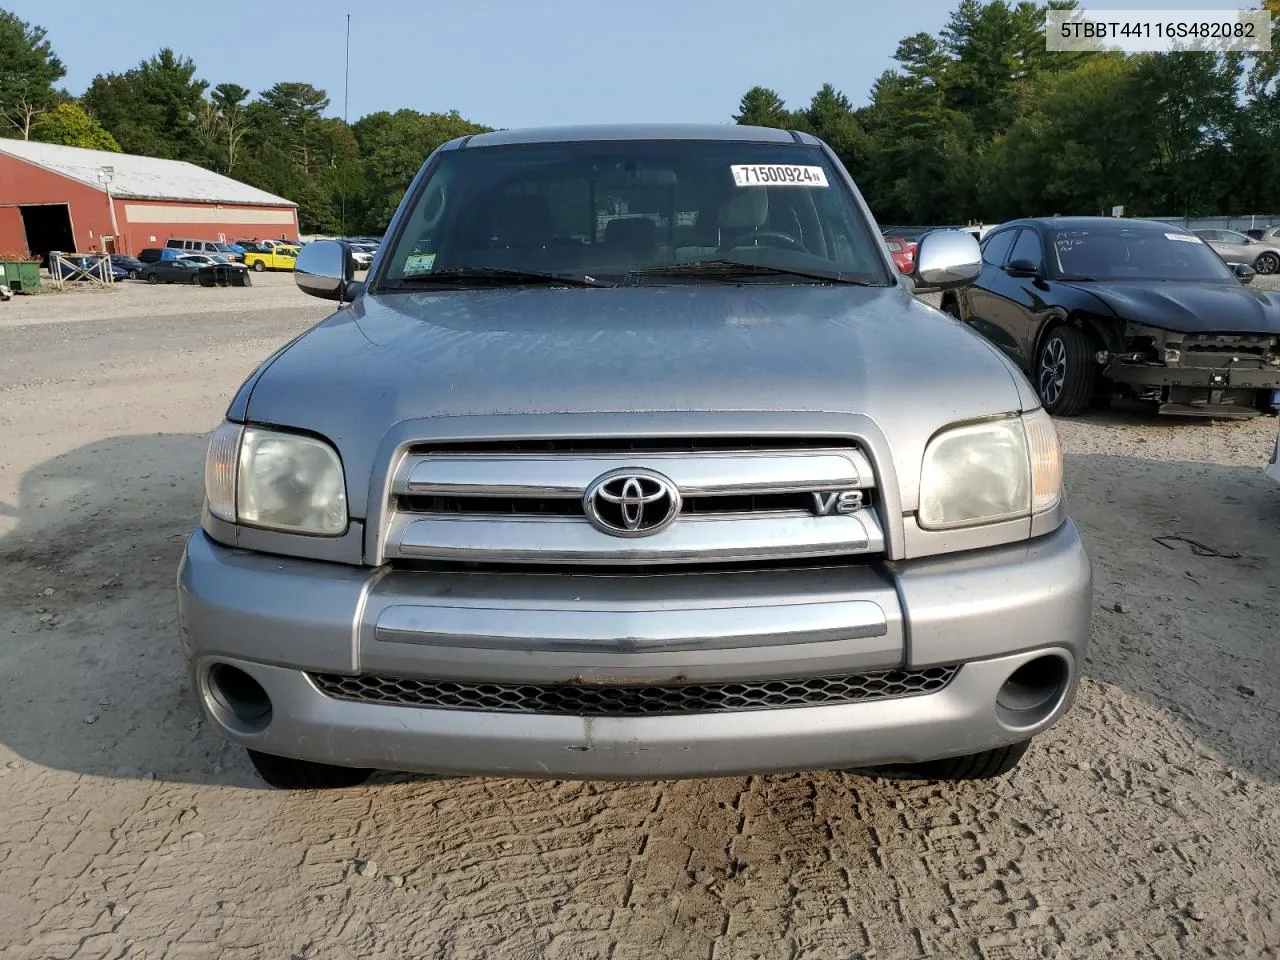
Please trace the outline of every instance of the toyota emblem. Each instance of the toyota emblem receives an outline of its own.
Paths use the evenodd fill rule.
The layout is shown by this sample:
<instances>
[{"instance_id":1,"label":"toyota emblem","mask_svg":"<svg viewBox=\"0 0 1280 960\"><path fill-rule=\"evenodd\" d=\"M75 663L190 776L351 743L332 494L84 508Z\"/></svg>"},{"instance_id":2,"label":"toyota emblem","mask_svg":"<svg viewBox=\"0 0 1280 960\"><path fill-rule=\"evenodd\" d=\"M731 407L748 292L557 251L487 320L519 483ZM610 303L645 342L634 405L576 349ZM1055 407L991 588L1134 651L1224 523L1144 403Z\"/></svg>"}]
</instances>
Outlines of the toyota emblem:
<instances>
[{"instance_id":1,"label":"toyota emblem","mask_svg":"<svg viewBox=\"0 0 1280 960\"><path fill-rule=\"evenodd\" d=\"M583 503L587 518L598 530L616 537L641 537L655 534L667 528L677 517L681 508L681 498L677 487L670 479L657 472L640 468L624 468L607 473L595 479L586 490Z\"/></svg>"}]
</instances>

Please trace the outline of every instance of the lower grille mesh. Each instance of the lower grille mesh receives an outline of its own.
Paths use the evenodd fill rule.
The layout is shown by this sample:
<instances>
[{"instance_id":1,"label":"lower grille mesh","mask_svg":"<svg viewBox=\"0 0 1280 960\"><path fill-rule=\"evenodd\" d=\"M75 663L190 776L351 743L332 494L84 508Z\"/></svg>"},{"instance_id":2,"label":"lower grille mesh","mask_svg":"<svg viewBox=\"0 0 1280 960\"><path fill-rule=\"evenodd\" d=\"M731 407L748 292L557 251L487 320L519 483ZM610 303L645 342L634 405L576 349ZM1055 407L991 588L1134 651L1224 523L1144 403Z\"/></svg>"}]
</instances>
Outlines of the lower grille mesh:
<instances>
[{"instance_id":1,"label":"lower grille mesh","mask_svg":"<svg viewBox=\"0 0 1280 960\"><path fill-rule=\"evenodd\" d=\"M548 685L463 682L366 675L310 674L312 680L324 695L343 700L406 706L513 713L588 716L633 716L728 712L839 704L891 699L935 692L946 686L960 669L955 665L913 670L894 670L863 674L744 682L667 685Z\"/></svg>"}]
</instances>

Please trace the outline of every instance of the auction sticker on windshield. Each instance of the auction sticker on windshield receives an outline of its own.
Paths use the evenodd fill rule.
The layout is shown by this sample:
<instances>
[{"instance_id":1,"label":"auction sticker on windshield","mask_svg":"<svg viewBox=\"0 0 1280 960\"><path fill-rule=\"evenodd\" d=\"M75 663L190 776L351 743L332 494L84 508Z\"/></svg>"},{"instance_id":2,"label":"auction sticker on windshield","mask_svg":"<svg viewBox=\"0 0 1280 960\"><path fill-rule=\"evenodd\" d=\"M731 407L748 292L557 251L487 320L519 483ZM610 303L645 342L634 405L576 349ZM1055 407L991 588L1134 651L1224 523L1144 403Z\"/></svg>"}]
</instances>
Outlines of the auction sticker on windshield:
<instances>
[{"instance_id":1,"label":"auction sticker on windshield","mask_svg":"<svg viewBox=\"0 0 1280 960\"><path fill-rule=\"evenodd\" d=\"M1197 236L1184 234L1172 233L1164 233L1165 237L1170 240L1194 243L1202 243L1201 239Z\"/></svg>"},{"instance_id":2,"label":"auction sticker on windshield","mask_svg":"<svg viewBox=\"0 0 1280 960\"><path fill-rule=\"evenodd\" d=\"M403 271L403 276L412 276L427 273L432 271L436 253L418 253L407 256Z\"/></svg>"},{"instance_id":3,"label":"auction sticker on windshield","mask_svg":"<svg viewBox=\"0 0 1280 960\"><path fill-rule=\"evenodd\" d=\"M736 186L763 185L790 185L820 187L829 187L824 168L817 166L801 166L774 164L757 164L753 165L732 165L731 170Z\"/></svg>"}]
</instances>

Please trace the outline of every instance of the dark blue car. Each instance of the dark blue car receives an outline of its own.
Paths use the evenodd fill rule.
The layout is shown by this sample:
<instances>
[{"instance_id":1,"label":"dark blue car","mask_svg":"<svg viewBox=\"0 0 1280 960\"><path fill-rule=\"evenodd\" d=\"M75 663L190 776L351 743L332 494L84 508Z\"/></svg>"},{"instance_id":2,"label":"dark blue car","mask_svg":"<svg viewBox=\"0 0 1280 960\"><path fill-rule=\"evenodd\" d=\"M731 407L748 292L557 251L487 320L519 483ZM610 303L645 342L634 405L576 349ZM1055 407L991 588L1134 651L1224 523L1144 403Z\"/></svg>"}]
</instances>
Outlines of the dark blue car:
<instances>
[{"instance_id":1,"label":"dark blue car","mask_svg":"<svg viewBox=\"0 0 1280 960\"><path fill-rule=\"evenodd\" d=\"M95 277L101 277L102 268L97 257L71 255L65 255L59 259L50 259L50 272L52 277L70 280L83 280L88 278L65 264L69 263L76 268L88 271ZM111 273L114 280L118 281L130 278L130 271L111 262Z\"/></svg>"}]
</instances>

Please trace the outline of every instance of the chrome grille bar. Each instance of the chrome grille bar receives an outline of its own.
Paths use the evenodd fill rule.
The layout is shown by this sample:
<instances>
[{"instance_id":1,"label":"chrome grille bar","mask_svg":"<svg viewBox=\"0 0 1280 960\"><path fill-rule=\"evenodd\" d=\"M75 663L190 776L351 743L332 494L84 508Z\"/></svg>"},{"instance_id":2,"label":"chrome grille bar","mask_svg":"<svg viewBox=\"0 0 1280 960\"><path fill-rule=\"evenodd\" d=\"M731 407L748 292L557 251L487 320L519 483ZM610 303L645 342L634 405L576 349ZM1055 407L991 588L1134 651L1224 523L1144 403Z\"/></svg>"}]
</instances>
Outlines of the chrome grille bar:
<instances>
[{"instance_id":1,"label":"chrome grille bar","mask_svg":"<svg viewBox=\"0 0 1280 960\"><path fill-rule=\"evenodd\" d=\"M685 453L597 454L552 455L523 453L481 454L436 454L407 458L395 477L392 492L398 495L524 497L580 497L595 478L610 468L622 466L653 469L669 477L686 497L723 494L784 493L873 488L873 474L865 456L855 449L834 450Z\"/></svg>"},{"instance_id":2,"label":"chrome grille bar","mask_svg":"<svg viewBox=\"0 0 1280 960\"><path fill-rule=\"evenodd\" d=\"M546 563L555 564L682 563L794 559L881 552L884 548L883 534L873 512L866 510L849 516L815 517L801 514L741 515L700 515L684 517L656 536L638 539L620 539L597 530L585 518L550 516L400 514L394 519L388 544L391 558L473 562Z\"/></svg>"},{"instance_id":3,"label":"chrome grille bar","mask_svg":"<svg viewBox=\"0 0 1280 960\"><path fill-rule=\"evenodd\" d=\"M821 498L807 496L859 490L870 504L876 476L866 455L855 445L771 446L747 450L730 446L702 450L696 449L572 450L501 450L451 449L411 452L400 460L391 478L391 511L384 529L383 559L479 563L587 565L709 563L780 561L881 553L885 548L884 534L874 505L852 513L820 515ZM656 471L673 482L685 504L673 522L651 537L617 537L598 529L587 517L581 500L592 484L606 472L629 469Z\"/></svg>"}]
</instances>

